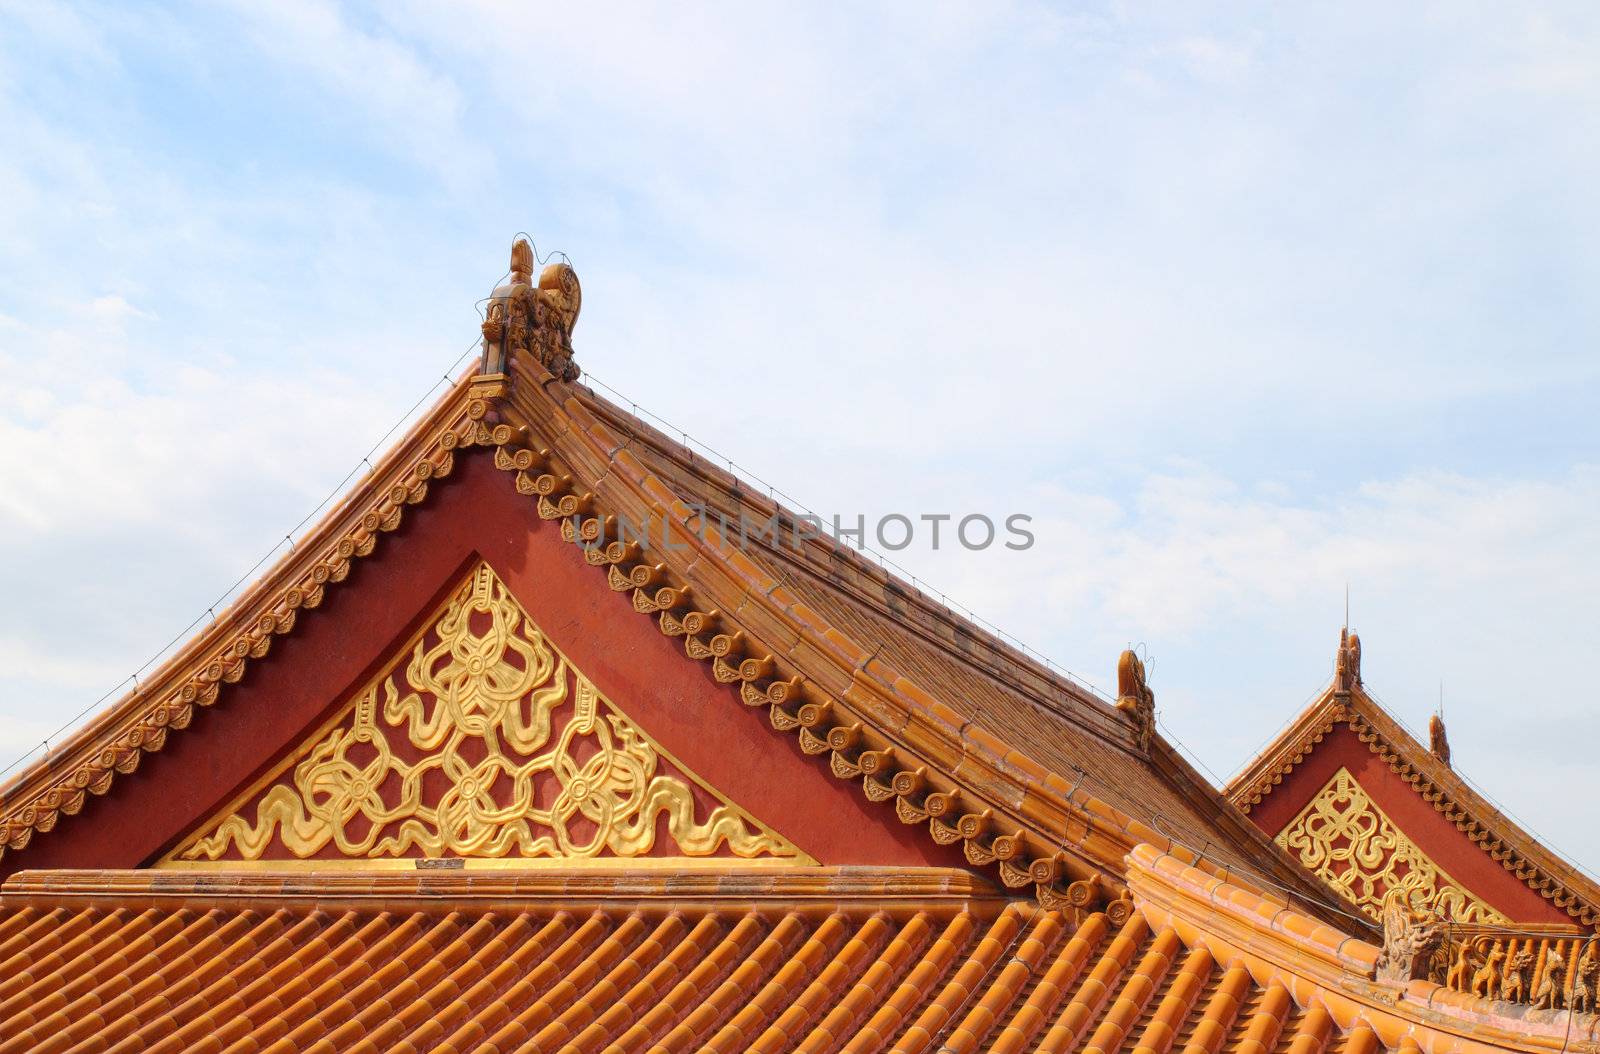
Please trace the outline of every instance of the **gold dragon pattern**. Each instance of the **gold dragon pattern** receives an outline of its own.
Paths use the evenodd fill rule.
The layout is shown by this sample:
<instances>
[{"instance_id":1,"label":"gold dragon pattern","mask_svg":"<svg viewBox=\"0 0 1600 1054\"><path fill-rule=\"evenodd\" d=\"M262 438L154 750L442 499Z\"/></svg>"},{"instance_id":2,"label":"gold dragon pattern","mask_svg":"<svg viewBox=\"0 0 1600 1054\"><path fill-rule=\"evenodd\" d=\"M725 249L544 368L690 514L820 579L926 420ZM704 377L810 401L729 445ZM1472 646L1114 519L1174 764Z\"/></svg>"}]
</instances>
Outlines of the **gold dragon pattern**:
<instances>
[{"instance_id":1,"label":"gold dragon pattern","mask_svg":"<svg viewBox=\"0 0 1600 1054\"><path fill-rule=\"evenodd\" d=\"M331 844L345 858L463 857L559 861L650 855L661 817L678 853L688 857L717 857L725 846L735 859L771 857L801 864L813 862L797 848L688 775L720 803L699 819L690 783L664 769L662 752L553 647L486 563L479 563L429 626L409 642L403 671L398 662L362 690L329 729L314 737L268 779L266 792L252 792L172 854L171 861L221 861L233 851L245 861L263 860L276 837L295 859L315 858Z\"/></svg>"},{"instance_id":2,"label":"gold dragon pattern","mask_svg":"<svg viewBox=\"0 0 1600 1054\"><path fill-rule=\"evenodd\" d=\"M1508 920L1479 898L1465 890L1404 835L1345 768L1341 768L1275 840L1369 916L1380 919L1385 906L1397 900L1410 910L1425 910L1458 923L1505 924Z\"/></svg>"}]
</instances>

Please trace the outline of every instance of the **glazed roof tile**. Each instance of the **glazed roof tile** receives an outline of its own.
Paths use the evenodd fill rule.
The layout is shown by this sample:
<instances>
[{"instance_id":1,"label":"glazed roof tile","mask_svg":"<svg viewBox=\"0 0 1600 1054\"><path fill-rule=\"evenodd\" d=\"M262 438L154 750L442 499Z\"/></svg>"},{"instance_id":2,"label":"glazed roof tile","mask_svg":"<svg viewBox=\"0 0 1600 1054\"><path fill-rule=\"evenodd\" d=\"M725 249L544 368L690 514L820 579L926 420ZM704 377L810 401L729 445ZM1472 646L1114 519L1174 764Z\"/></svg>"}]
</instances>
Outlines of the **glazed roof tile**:
<instances>
[{"instance_id":1,"label":"glazed roof tile","mask_svg":"<svg viewBox=\"0 0 1600 1054\"><path fill-rule=\"evenodd\" d=\"M1328 964L1371 961L1376 949L1337 943L1268 947L1252 927L1234 928L1252 905L1181 862L1151 853L1136 861L1137 885L1150 901L1117 921L1013 901L961 871L852 869L702 875L689 882L637 875L522 873L319 875L24 872L0 893L0 1054L21 1051L568 1051L1093 1052L1097 1054L1321 1054L1326 1050L1407 1049L1419 1039L1438 1054L1498 1047L1464 1037L1460 1027L1479 1001L1454 997L1465 1009L1434 1001L1432 985L1365 997ZM1220 897L1216 926L1196 929L1198 902ZM1588 1027L1564 1038L1569 1050L1595 1050ZM1515 1049L1545 1049L1546 1027Z\"/></svg>"}]
</instances>

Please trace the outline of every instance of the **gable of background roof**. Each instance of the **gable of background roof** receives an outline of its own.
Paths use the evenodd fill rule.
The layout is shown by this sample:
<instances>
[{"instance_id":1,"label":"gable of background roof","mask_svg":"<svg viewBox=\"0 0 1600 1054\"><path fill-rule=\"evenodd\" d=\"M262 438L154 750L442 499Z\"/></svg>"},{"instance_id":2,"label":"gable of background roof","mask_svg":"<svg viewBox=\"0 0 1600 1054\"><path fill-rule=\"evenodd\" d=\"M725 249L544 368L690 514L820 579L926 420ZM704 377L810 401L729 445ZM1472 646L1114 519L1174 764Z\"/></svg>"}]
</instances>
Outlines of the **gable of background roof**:
<instances>
[{"instance_id":1,"label":"gable of background roof","mask_svg":"<svg viewBox=\"0 0 1600 1054\"><path fill-rule=\"evenodd\" d=\"M1274 793L1288 775L1306 761L1336 726L1344 725L1427 803L1509 873L1583 926L1600 926L1600 886L1550 850L1494 806L1440 758L1413 737L1363 687L1360 672L1360 641L1353 633L1342 641L1334 681L1223 788L1226 795L1246 815Z\"/></svg>"}]
</instances>

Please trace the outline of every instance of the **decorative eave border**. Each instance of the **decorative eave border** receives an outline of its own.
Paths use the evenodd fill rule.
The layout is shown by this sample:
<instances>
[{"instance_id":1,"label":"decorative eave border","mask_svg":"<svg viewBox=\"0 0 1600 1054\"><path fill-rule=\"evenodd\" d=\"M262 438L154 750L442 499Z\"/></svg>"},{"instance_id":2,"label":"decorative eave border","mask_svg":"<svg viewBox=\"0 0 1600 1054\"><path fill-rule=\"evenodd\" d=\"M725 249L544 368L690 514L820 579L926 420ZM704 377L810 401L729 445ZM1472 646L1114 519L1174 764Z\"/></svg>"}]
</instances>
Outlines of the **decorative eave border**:
<instances>
[{"instance_id":1,"label":"decorative eave border","mask_svg":"<svg viewBox=\"0 0 1600 1054\"><path fill-rule=\"evenodd\" d=\"M1158 735L1151 735L1147 749L1137 746L1137 722L1129 714L1102 701L1031 654L953 614L949 608L850 547L817 533L797 536L804 553L791 556L788 545L767 550L782 566L771 573L780 577L825 575L828 588L896 622L925 647L940 650L981 677L1003 684L1051 717L1124 752L1135 763L1148 762L1157 777L1178 793L1194 811L1238 839L1257 843L1246 857L1279 882L1291 887L1307 882L1300 863L1267 838L1176 750ZM744 512L764 522L772 516L792 520L796 514L769 495L764 498L733 474L591 390L578 387L571 392L612 435L627 438L629 447L649 449L651 464L667 463L690 482L691 492L708 510L734 524ZM903 610L915 612L908 620L883 598L893 592ZM681 485L666 479L668 488L683 494ZM1304 892L1320 888L1313 882Z\"/></svg>"},{"instance_id":2,"label":"decorative eave border","mask_svg":"<svg viewBox=\"0 0 1600 1054\"><path fill-rule=\"evenodd\" d=\"M1507 871L1584 926L1593 927L1600 923L1600 891L1579 891L1568 881L1552 873L1545 865L1531 859L1527 847L1516 845L1500 833L1511 827L1512 821L1498 816L1493 829L1461 804L1456 792L1444 788L1420 765L1406 755L1413 753L1395 745L1390 737L1373 725L1365 715L1355 711L1349 719L1352 729L1371 751L1384 759L1392 771L1404 779L1435 809ZM1528 841L1519 829L1512 828L1513 836Z\"/></svg>"},{"instance_id":3,"label":"decorative eave border","mask_svg":"<svg viewBox=\"0 0 1600 1054\"><path fill-rule=\"evenodd\" d=\"M1445 818L1513 876L1582 925L1590 928L1600 925L1600 890L1580 888L1578 883L1553 873L1547 863L1530 858L1536 855L1551 855L1495 809L1492 821L1478 818L1490 808L1461 804L1471 791L1466 788L1448 788L1437 770L1442 765L1398 727L1380 728L1379 724L1394 725L1392 718L1374 716L1383 710L1358 688L1349 705L1338 702L1330 688L1290 730L1227 788L1227 796L1246 814L1273 792L1337 724L1345 724L1376 755Z\"/></svg>"},{"instance_id":4,"label":"decorative eave border","mask_svg":"<svg viewBox=\"0 0 1600 1054\"><path fill-rule=\"evenodd\" d=\"M773 729L795 735L804 753L826 759L833 776L859 782L869 801L892 804L901 822L926 825L937 844L959 844L973 866L996 865L1003 884L1014 889L1031 886L1046 906L1085 909L1104 904L1123 918L1130 911L1117 866L1133 844L1162 836L1097 799L1080 800L1073 809L1050 808L1043 788L1059 789L1063 803L1074 789L1065 780L933 698L812 612L715 530L692 527L698 514L627 449L631 441L618 436L541 366L517 357L511 375L468 405L468 416L487 423L497 468L514 473L518 492L536 498L540 517L560 521L563 539L582 547L586 561L604 570L610 589L630 593L635 611L650 617L663 635L681 638L687 657L710 664L714 679L735 689L745 706L766 708ZM643 552L636 542L601 541L608 521L621 516L673 525L675 545Z\"/></svg>"},{"instance_id":5,"label":"decorative eave border","mask_svg":"<svg viewBox=\"0 0 1600 1054\"><path fill-rule=\"evenodd\" d=\"M953 612L946 598L939 602L913 581L909 584L891 573L885 565L819 531L797 531L792 541L766 551L782 565L781 576L824 578L830 590L896 623L905 634L986 679L997 682L1053 717L1074 722L1108 745L1136 758L1143 755L1135 744L1138 722L1070 676L1040 660L1037 655ZM712 512L728 516L728 523L736 522L741 511L758 519L794 517L794 511L779 504L773 492L763 493L661 430L587 388L573 392L613 433L638 440L636 445L649 448L655 462L667 462ZM1196 789L1215 791L1210 783L1196 778ZM682 484L667 482L681 492Z\"/></svg>"},{"instance_id":6,"label":"decorative eave border","mask_svg":"<svg viewBox=\"0 0 1600 1054\"><path fill-rule=\"evenodd\" d=\"M1324 693L1282 734L1224 787L1223 795L1246 815L1281 783L1315 748L1342 719L1339 703L1332 701L1330 693Z\"/></svg>"},{"instance_id":7,"label":"decorative eave border","mask_svg":"<svg viewBox=\"0 0 1600 1054\"><path fill-rule=\"evenodd\" d=\"M328 588L345 580L353 562L372 553L378 536L400 526L406 507L423 501L431 481L449 475L472 380L465 375L328 515L284 557L143 683L84 726L63 745L18 774L0 793L0 852L24 849L35 834L52 831L61 816L77 815L90 795L105 795L118 775L135 772L145 754L162 750L169 731L187 728L197 707L210 707L217 699L221 685L239 682L251 661L267 656L275 637L291 632L301 611L319 607Z\"/></svg>"}]
</instances>

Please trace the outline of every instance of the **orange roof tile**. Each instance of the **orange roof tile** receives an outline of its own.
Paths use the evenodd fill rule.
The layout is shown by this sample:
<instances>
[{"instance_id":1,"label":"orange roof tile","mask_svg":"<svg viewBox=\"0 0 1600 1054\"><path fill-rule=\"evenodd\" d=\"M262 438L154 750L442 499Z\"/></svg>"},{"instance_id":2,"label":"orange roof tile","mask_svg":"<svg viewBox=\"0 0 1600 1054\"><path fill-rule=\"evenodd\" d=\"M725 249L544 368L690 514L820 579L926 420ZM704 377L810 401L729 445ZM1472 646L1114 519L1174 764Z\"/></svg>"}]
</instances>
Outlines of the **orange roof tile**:
<instances>
[{"instance_id":1,"label":"orange roof tile","mask_svg":"<svg viewBox=\"0 0 1600 1054\"><path fill-rule=\"evenodd\" d=\"M1554 1026L1493 1020L1494 1007L1469 999L1434 1003L1434 987L1417 981L1403 991L1366 982L1348 964L1372 961L1375 948L1276 939L1252 925L1248 898L1177 860L1143 849L1132 866L1142 905L1117 929L1099 911L1085 915L1009 901L965 872L837 869L688 876L582 873L316 875L27 872L11 878L0 895L0 1051L599 1051L1072 1051L1204 1054L1318 1054L1327 1049L1525 1050L1596 1050L1593 1018L1564 1038Z\"/></svg>"}]
</instances>

